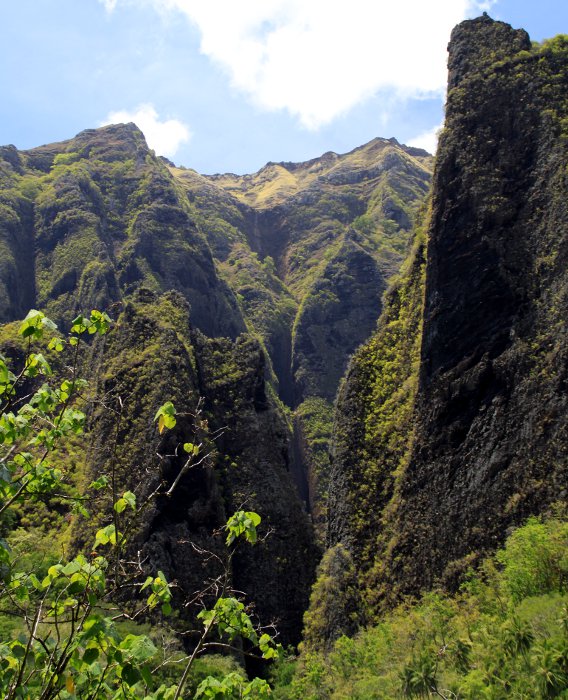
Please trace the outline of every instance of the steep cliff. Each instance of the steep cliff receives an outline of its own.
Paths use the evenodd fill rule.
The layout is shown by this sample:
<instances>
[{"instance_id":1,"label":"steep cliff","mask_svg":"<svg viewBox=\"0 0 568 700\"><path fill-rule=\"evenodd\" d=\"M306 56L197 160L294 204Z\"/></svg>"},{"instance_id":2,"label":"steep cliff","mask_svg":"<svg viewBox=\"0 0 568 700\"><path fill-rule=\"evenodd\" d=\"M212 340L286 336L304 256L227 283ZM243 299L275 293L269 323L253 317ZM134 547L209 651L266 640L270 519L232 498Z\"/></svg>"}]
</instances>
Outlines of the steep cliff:
<instances>
[{"instance_id":1,"label":"steep cliff","mask_svg":"<svg viewBox=\"0 0 568 700\"><path fill-rule=\"evenodd\" d=\"M71 445L69 478L83 483L113 471L116 488L134 490L140 502L161 483L174 483L183 463L178 450L193 429L188 418L179 421L175 433L162 440L151 421L158 406L169 399L188 417L200 402L211 431L218 431L216 464L186 472L171 497L162 497L145 511L143 525L135 531L134 546L177 584L180 595L198 590L206 573L192 545L226 556L212 532L219 529L233 510L244 506L259 511L268 538L251 551L237 552L232 562L232 585L247 592L263 622L276 620L284 642L297 642L317 559L313 533L300 498L308 502L321 539L325 523L332 403L350 354L372 331L380 312L382 291L405 257L416 212L429 185L431 158L426 152L402 146L393 139L377 139L345 155L330 153L306 163L272 163L251 176L222 175L205 177L156 157L133 124L84 131L68 141L22 151L10 146L0 149L0 322L22 318L30 307L40 308L64 328L78 312L100 307L117 319L116 330L104 341L94 345L86 368L97 398L90 414L90 451L86 460ZM87 545L100 518L112 506L102 498L90 522L73 528L75 542ZM71 515L61 508L61 518Z\"/></svg>"},{"instance_id":2,"label":"steep cliff","mask_svg":"<svg viewBox=\"0 0 568 700\"><path fill-rule=\"evenodd\" d=\"M138 288L158 292L178 290L190 305L191 325L211 337L236 337L245 330L257 337L266 355L266 376L284 404L294 410L291 469L302 498L308 502L321 535L325 525L329 440L333 400L350 354L371 334L381 310L381 297L389 277L398 270L406 253L414 216L429 186L432 157L423 151L402 146L393 139L376 139L342 156L331 152L305 163L269 163L256 174L203 176L160 159L149 150L140 131L132 124L85 131L68 141L21 152L11 145L0 150L0 322L23 317L30 307L42 308L59 323L67 323L79 310L97 308L118 310Z\"/></svg>"},{"instance_id":3,"label":"steep cliff","mask_svg":"<svg viewBox=\"0 0 568 700\"><path fill-rule=\"evenodd\" d=\"M526 33L484 16L457 26L449 46L449 86L445 127L440 140L433 182L432 207L427 223L425 282L419 284L420 254L409 267L402 284L392 290L376 337L355 357L341 393L337 424L337 444L333 469L330 542L343 541L351 547L361 567L361 581L374 589L369 598L375 605L431 586L437 581L454 586L469 564L502 542L509 527L567 497L567 339L566 335L568 195L568 41L562 36L533 48ZM400 289L420 307L420 312L402 313ZM421 328L418 345L406 335ZM406 354L408 360L402 372L397 357ZM377 407L368 405L376 397Z\"/></svg>"},{"instance_id":4,"label":"steep cliff","mask_svg":"<svg viewBox=\"0 0 568 700\"><path fill-rule=\"evenodd\" d=\"M207 573L218 575L196 555L193 544L225 556L222 538L211 536L242 505L260 512L267 540L249 553L236 552L231 572L233 586L248 593L262 622L278 621L285 643L298 641L317 557L312 530L291 478L293 459L289 423L265 383L265 355L256 341L241 333L247 329L234 294L218 273L208 242L193 220L191 206L162 161L149 150L140 131L132 124L85 131L70 141L21 152L9 147L1 151L0 268L0 312L3 322L24 317L27 308L39 307L66 329L77 312L101 307L117 320L116 328L105 341L94 345L92 356L82 369L92 381L94 403L90 413L89 455L69 445L69 455L62 455L71 482L88 483L102 474L114 473L117 487L133 490L141 503L161 482L173 483L180 471L179 444L191 438L193 427L189 418L180 421L176 433L162 440L152 422L156 410L165 400L173 400L181 413L192 414L203 396L203 412L213 431L224 427L224 436L216 442L217 463L184 474L171 497L161 497L144 514L143 525L134 532L134 544L155 570L162 569L177 585L182 600L199 590ZM88 544L99 518L112 511L111 504L100 501L89 523L73 528L75 542Z\"/></svg>"}]
</instances>

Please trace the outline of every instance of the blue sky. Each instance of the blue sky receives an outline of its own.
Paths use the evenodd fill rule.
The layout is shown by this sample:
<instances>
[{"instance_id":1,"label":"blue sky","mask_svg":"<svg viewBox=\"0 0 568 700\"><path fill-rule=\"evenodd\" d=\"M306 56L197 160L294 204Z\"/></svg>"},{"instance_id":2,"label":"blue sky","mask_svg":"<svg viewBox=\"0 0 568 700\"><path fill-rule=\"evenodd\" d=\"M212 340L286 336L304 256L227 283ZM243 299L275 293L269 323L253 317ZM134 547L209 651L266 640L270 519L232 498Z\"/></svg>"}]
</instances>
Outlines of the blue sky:
<instances>
[{"instance_id":1,"label":"blue sky","mask_svg":"<svg viewBox=\"0 0 568 700\"><path fill-rule=\"evenodd\" d=\"M328 151L345 152L377 136L395 137L402 142L428 146L443 116L446 47L452 25L464 18L475 16L487 8L491 16L526 29L535 41L568 31L568 2L564 0L285 0L18 0L1 0L0 9L1 42L0 47L0 144L12 143L22 149L71 137L82 130L113 121L136 120L152 147L176 162L204 173L257 171L266 161L301 161Z\"/></svg>"}]
</instances>

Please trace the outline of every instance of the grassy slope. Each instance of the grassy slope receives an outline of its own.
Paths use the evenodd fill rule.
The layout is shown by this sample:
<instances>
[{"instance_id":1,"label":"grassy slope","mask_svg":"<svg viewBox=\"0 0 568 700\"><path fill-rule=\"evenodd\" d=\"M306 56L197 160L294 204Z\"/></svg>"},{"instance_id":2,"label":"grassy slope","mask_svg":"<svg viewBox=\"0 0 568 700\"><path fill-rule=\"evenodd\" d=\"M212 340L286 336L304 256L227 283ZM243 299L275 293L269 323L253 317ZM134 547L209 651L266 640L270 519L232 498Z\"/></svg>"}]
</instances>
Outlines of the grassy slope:
<instances>
[{"instance_id":1,"label":"grassy slope","mask_svg":"<svg viewBox=\"0 0 568 700\"><path fill-rule=\"evenodd\" d=\"M471 575L459 594L451 596L438 591L428 594L416 603L403 605L383 617L381 621L351 637L339 637L330 651L325 654L319 646L306 644L298 662L281 664L276 673L274 697L280 700L356 700L439 697L457 700L504 700L508 698L566 698L568 691L568 595L566 589L567 567L565 553L568 542L568 524L560 518L543 521L533 519L513 533L497 556L486 561L478 575ZM320 593L319 612L325 611L325 595ZM322 619L314 621L313 616L307 623L322 625Z\"/></svg>"}]
</instances>

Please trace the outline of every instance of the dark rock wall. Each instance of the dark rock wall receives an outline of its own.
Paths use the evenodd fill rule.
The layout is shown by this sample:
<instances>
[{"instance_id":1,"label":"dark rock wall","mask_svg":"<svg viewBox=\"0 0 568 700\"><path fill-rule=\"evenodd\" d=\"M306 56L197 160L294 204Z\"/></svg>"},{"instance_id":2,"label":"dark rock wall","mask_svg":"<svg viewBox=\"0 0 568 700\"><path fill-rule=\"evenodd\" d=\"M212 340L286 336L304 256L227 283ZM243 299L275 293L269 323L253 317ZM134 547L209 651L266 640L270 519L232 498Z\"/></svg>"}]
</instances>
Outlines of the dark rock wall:
<instances>
[{"instance_id":1,"label":"dark rock wall","mask_svg":"<svg viewBox=\"0 0 568 700\"><path fill-rule=\"evenodd\" d=\"M494 549L503 539L508 527L568 496L568 398L566 394L568 343L566 332L568 229L568 179L565 165L568 158L568 42L532 53L527 35L484 17L456 27L450 46L450 87L446 126L441 140L436 171L426 277L426 297L415 447L401 495L405 503L400 538L392 557L405 563L392 573L410 588L429 586L438 578L454 585L471 555ZM476 46L474 58L484 49L492 58L467 65L468 46Z\"/></svg>"},{"instance_id":2,"label":"dark rock wall","mask_svg":"<svg viewBox=\"0 0 568 700\"><path fill-rule=\"evenodd\" d=\"M379 321L377 333L354 354L337 398L332 444L327 543L329 547L341 542L351 550L360 574L361 585L371 603L385 595L381 582L387 563L385 552L394 533L393 525L398 509L405 507L400 498L400 489L411 451L414 422L414 411L419 371L425 271L425 233L418 228L412 252L399 276L391 285L384 298L384 311Z\"/></svg>"},{"instance_id":3,"label":"dark rock wall","mask_svg":"<svg viewBox=\"0 0 568 700\"><path fill-rule=\"evenodd\" d=\"M210 425L213 430L222 429L223 433L217 444L220 456L216 468L220 475L226 511L230 514L238 509L255 510L263 519L260 531L261 541L254 547L240 547L233 561L234 586L248 594L255 604L255 613L264 624L274 621L285 643L299 641L303 611L307 608L309 592L319 554L314 544L312 526L290 477L292 465L291 429L282 413L268 395L264 369L265 357L258 342L242 336L233 344L226 340L211 340L196 335L197 365L201 391L210 415Z\"/></svg>"},{"instance_id":4,"label":"dark rock wall","mask_svg":"<svg viewBox=\"0 0 568 700\"><path fill-rule=\"evenodd\" d=\"M428 240L421 354L413 378L417 385L413 419L403 440L407 450L405 458L393 465L376 451L377 435L365 425L355 427L336 456L332 489L337 504L366 498L366 490L378 491L376 525L364 533L352 525L352 508L337 516L330 530L330 541L345 540L358 553L366 583L370 572L375 603L432 586L437 580L454 587L467 566L503 541L507 528L567 497L568 408L566 390L568 341L566 337L568 194L566 165L568 154L568 43L561 38L533 49L526 34L486 16L462 23L454 30L449 48L450 90L435 170ZM371 384L367 380L353 389L352 378L362 374L357 358L346 385L338 419L340 428ZM387 406L404 385L402 376L382 399ZM377 486L385 480L395 480L391 498ZM363 476L361 491L350 477L354 465Z\"/></svg>"},{"instance_id":5,"label":"dark rock wall","mask_svg":"<svg viewBox=\"0 0 568 700\"><path fill-rule=\"evenodd\" d=\"M381 308L382 294L386 287L385 277L373 256L357 243L357 234L353 231L353 237L348 237L335 257L328 264L320 277L313 286L296 320L293 350L294 406L298 405L309 396L319 396L333 403L341 379L345 371L346 360L363 341L367 339L376 326L377 310Z\"/></svg>"}]
</instances>

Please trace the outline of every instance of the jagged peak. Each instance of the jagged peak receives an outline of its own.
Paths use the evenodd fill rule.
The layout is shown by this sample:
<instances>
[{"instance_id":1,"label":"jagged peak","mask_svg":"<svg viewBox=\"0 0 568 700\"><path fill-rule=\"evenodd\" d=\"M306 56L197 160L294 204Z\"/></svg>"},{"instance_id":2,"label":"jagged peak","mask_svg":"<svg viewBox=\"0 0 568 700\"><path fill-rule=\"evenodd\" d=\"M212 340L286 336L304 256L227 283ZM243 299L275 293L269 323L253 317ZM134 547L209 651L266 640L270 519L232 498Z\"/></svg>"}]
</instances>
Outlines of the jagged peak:
<instances>
[{"instance_id":1,"label":"jagged peak","mask_svg":"<svg viewBox=\"0 0 568 700\"><path fill-rule=\"evenodd\" d=\"M449 54L448 63L449 74L448 83L448 90L454 88L466 77L473 72L478 72L483 66L509 57L523 50L531 50L531 42L528 33L522 29L515 29L507 23L493 19L485 12L482 16L462 22L456 26L452 32L448 49Z\"/></svg>"},{"instance_id":2,"label":"jagged peak","mask_svg":"<svg viewBox=\"0 0 568 700\"><path fill-rule=\"evenodd\" d=\"M134 122L130 122L126 123L119 123L106 125L96 128L92 128L83 130L77 134L76 139L84 136L88 137L93 135L102 134L111 134L116 137L129 138L135 137L138 138L144 138L143 132L140 129Z\"/></svg>"}]
</instances>

